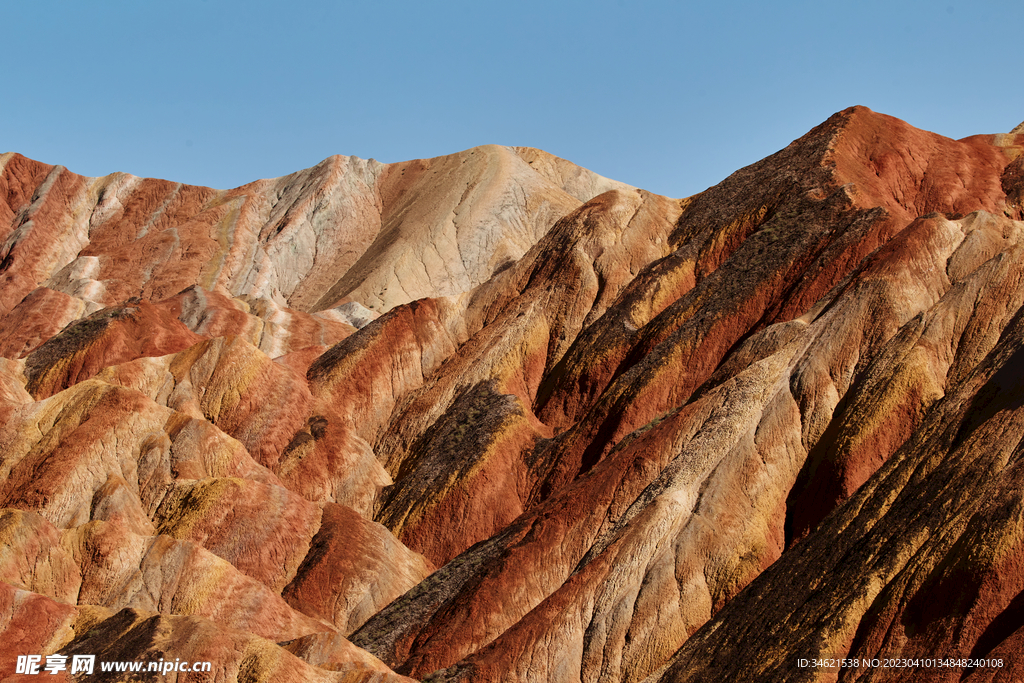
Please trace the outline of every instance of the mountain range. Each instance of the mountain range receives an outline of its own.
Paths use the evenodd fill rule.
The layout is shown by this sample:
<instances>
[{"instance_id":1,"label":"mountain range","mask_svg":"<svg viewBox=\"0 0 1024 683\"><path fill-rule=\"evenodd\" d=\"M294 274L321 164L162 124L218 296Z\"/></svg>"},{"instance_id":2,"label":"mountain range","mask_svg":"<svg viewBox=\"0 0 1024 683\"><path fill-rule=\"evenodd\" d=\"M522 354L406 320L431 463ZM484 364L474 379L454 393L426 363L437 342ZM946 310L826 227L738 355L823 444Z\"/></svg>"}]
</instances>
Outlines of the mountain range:
<instances>
[{"instance_id":1,"label":"mountain range","mask_svg":"<svg viewBox=\"0 0 1024 683\"><path fill-rule=\"evenodd\" d=\"M16 670L17 656L94 654L98 661L209 661L210 673L169 673L175 681L682 683L692 681L1014 681L1024 670L1024 129L952 140L859 106L836 114L789 146L694 196L673 200L609 179L534 148L485 146L443 157L390 164L336 155L307 170L225 191L117 173L92 179L9 152L0 158L0 681L38 680ZM64 670L47 680L136 680L124 672L77 677Z\"/></svg>"}]
</instances>

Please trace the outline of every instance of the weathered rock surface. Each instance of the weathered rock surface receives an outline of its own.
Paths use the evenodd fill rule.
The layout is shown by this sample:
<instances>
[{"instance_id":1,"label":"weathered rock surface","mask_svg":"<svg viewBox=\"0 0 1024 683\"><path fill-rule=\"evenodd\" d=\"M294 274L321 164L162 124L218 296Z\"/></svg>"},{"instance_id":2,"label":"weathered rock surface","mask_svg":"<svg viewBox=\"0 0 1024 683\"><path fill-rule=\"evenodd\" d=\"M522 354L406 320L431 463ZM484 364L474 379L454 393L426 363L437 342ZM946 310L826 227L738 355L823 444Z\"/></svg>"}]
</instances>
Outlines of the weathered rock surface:
<instances>
[{"instance_id":1,"label":"weathered rock surface","mask_svg":"<svg viewBox=\"0 0 1024 683\"><path fill-rule=\"evenodd\" d=\"M383 527L359 516L354 510L333 504L325 504L319 529L295 576L281 594L289 603L304 613L315 616L334 625L344 634L351 633L382 608L416 585L433 571L434 567L421 556L401 544Z\"/></svg>"},{"instance_id":2,"label":"weathered rock surface","mask_svg":"<svg viewBox=\"0 0 1024 683\"><path fill-rule=\"evenodd\" d=\"M330 670L311 665L275 643L247 632L225 627L203 618L160 614L132 609L125 609L102 621L63 647L60 652L70 657L76 654L95 654L98 661L157 663L179 659L192 665L206 663L211 664L209 673L177 674L178 680L239 681L272 681L340 683L403 683L411 679L396 675L383 666L369 666L365 655L357 652L345 657L341 648L333 649L338 655ZM130 680L132 674L106 675L107 680Z\"/></svg>"},{"instance_id":3,"label":"weathered rock surface","mask_svg":"<svg viewBox=\"0 0 1024 683\"><path fill-rule=\"evenodd\" d=\"M1024 132L946 139L861 107L838 113L791 145L693 197L675 201L610 181L536 149L491 147L397 165L333 156L313 169L224 191L119 174L93 180L13 154L0 155L0 619L6 668L18 654L89 653L111 661L210 660L216 681L563 681L587 683L678 681L1017 680L1023 668L1022 443L1021 348L1024 338ZM799 659L1001 659L1003 666L800 667Z\"/></svg>"},{"instance_id":4,"label":"weathered rock surface","mask_svg":"<svg viewBox=\"0 0 1024 683\"><path fill-rule=\"evenodd\" d=\"M322 630L324 625L289 608L277 593L243 574L231 564L196 543L176 540L167 535L145 537L136 535L115 524L95 521L66 532L62 543L77 560L82 572L82 585L77 597L78 602L103 606L114 611L127 607L148 611L185 615L197 615L277 641Z\"/></svg>"},{"instance_id":5,"label":"weathered rock surface","mask_svg":"<svg viewBox=\"0 0 1024 683\"><path fill-rule=\"evenodd\" d=\"M73 627L79 610L74 605L54 600L43 595L20 589L6 583L0 583L0 628L5 636L0 643L0 676L4 676L3 680L12 680L9 676L14 673L17 657L21 655L53 652L76 635Z\"/></svg>"}]
</instances>

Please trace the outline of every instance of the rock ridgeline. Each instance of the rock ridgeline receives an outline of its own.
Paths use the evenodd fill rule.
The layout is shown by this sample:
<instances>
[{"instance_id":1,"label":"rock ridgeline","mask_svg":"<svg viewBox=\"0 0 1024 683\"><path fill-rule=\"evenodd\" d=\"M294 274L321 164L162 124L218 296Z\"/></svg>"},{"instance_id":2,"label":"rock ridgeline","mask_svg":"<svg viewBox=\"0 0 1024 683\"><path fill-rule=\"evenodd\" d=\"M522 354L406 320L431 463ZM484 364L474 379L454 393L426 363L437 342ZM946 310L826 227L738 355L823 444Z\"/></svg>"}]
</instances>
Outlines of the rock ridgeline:
<instances>
[{"instance_id":1,"label":"rock ridgeline","mask_svg":"<svg viewBox=\"0 0 1024 683\"><path fill-rule=\"evenodd\" d=\"M0 156L0 678L14 681L17 654L94 654L107 661L209 660L212 681L543 681L647 683L685 681L1010 681L1024 672L1024 525L1024 383L1024 131L950 140L857 106L839 113L784 149L691 198L669 199L609 180L536 149L493 147L393 165L335 156L309 170L224 191L120 174L90 179L10 153ZM917 661L901 668L819 666L829 659Z\"/></svg>"}]
</instances>

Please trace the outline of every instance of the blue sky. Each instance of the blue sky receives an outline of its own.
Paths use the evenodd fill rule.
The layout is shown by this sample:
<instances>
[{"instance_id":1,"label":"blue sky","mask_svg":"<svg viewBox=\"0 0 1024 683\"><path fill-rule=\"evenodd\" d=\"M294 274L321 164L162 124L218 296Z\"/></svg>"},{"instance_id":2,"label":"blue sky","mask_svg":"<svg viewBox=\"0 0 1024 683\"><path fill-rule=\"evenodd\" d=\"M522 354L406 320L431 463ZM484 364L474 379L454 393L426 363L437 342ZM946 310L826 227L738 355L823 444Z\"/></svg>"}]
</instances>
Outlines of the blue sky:
<instances>
[{"instance_id":1,"label":"blue sky","mask_svg":"<svg viewBox=\"0 0 1024 683\"><path fill-rule=\"evenodd\" d=\"M1024 23L1024 3L959 1L661 2L599 0L590 2L326 2L106 1L0 2L3 49L0 151L13 151L90 176L120 171L224 188L309 167L331 154L347 154L389 162L440 155L487 143L539 147L607 176L669 196L691 195L784 146L840 109L858 103L950 137L1009 130L1024 119L1018 27Z\"/></svg>"}]
</instances>

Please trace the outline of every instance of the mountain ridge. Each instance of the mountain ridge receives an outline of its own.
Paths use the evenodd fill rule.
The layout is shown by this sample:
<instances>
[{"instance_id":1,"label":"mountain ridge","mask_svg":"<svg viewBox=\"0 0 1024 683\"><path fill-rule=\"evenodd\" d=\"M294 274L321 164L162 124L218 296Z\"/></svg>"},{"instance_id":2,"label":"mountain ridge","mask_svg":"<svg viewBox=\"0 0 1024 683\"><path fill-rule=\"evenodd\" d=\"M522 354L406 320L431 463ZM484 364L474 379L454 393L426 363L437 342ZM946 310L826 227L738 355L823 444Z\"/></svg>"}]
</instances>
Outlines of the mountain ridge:
<instances>
[{"instance_id":1,"label":"mountain ridge","mask_svg":"<svg viewBox=\"0 0 1024 683\"><path fill-rule=\"evenodd\" d=\"M539 150L491 146L393 165L333 156L311 169L222 191L117 175L91 180L14 155L0 156L0 533L5 539L1 631L24 634L5 654L98 652L112 659L216 656L214 680L681 681L723 677L739 680L1000 680L1019 671L1021 574L1017 569L1021 402L1016 382L1023 298L1024 134L981 135L952 141L863 107L845 109L780 151L690 198L670 199L603 178ZM991 659L996 653L1004 667L887 669L802 667L800 660L946 657Z\"/></svg>"}]
</instances>

